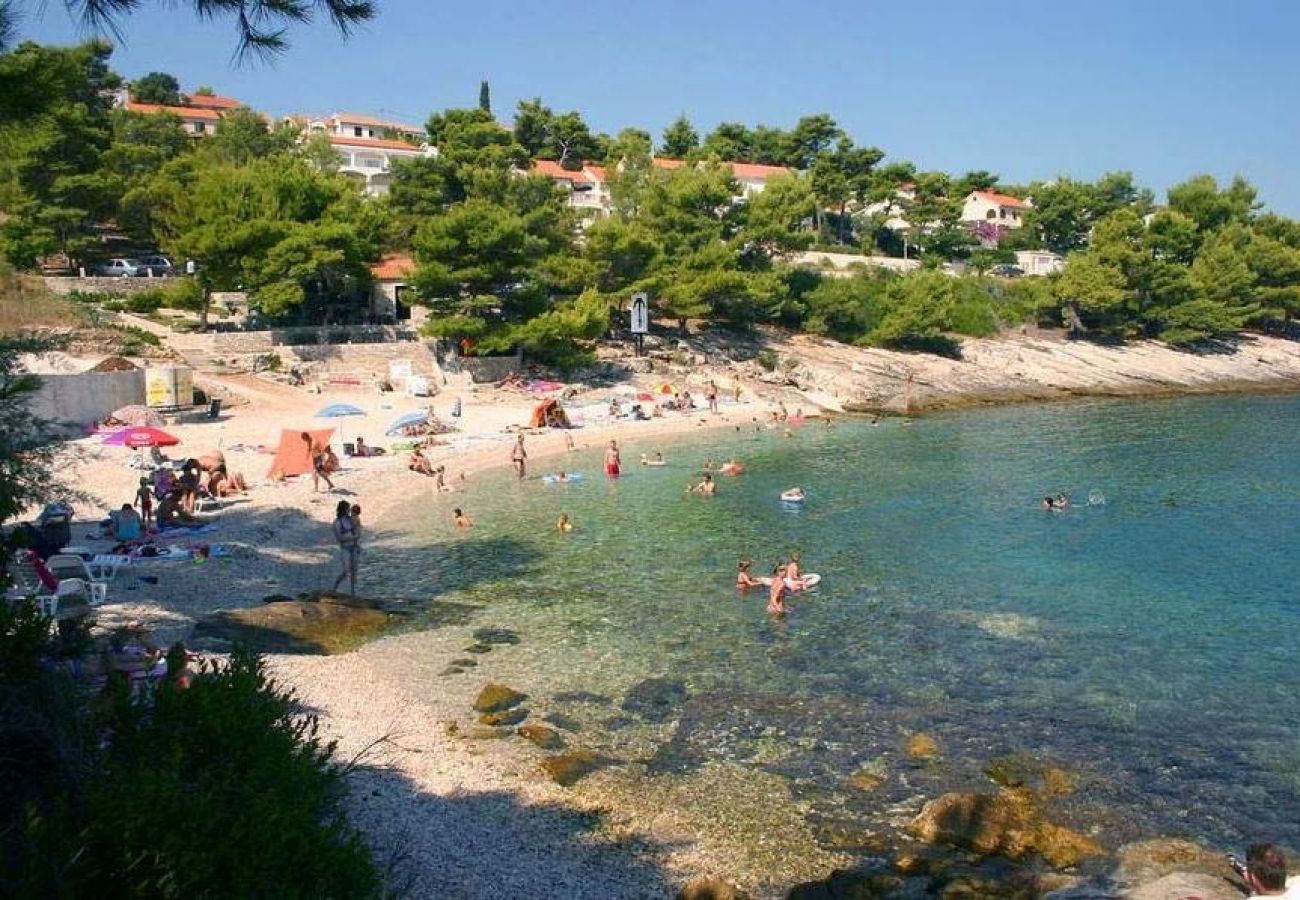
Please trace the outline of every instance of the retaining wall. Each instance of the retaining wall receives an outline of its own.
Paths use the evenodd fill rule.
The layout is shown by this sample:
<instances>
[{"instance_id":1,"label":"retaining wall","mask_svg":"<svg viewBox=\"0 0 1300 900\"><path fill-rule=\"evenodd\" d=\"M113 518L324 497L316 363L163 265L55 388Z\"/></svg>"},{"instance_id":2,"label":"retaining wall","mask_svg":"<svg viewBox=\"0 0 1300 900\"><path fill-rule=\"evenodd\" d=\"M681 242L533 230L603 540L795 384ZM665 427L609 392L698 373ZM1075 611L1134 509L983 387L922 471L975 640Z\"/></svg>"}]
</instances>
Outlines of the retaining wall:
<instances>
[{"instance_id":1,"label":"retaining wall","mask_svg":"<svg viewBox=\"0 0 1300 900\"><path fill-rule=\"evenodd\" d=\"M35 415L76 431L104 418L114 410L126 405L145 403L145 371L138 369L133 371L113 372L90 372L75 374L40 374L40 388L29 398L29 407Z\"/></svg>"},{"instance_id":2,"label":"retaining wall","mask_svg":"<svg viewBox=\"0 0 1300 900\"><path fill-rule=\"evenodd\" d=\"M176 280L158 277L105 277L45 276L43 280L47 288L53 293L65 296L74 292L93 293L101 293L113 296L129 296L145 291L164 287Z\"/></svg>"}]
</instances>

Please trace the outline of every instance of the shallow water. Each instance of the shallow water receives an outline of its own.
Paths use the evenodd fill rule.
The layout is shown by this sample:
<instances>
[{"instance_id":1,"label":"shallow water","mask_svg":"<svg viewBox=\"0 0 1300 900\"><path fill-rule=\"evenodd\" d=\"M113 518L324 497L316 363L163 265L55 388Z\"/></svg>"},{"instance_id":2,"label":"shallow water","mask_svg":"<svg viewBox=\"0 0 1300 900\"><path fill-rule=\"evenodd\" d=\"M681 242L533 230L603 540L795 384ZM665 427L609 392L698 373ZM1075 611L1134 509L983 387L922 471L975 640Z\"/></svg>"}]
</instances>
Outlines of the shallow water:
<instances>
[{"instance_id":1,"label":"shallow water","mask_svg":"<svg viewBox=\"0 0 1300 900\"><path fill-rule=\"evenodd\" d=\"M527 673L529 690L586 725L586 739L668 774L722 758L785 775L812 820L882 824L889 806L945 790L985 788L980 770L991 756L1024 749L1051 758L1078 774L1081 787L1056 817L1099 832L1106 844L1162 832L1231 847L1262 838L1300 846L1296 807L1300 794L1300 602L1300 449L1295 441L1300 396L1090 402L982 410L926 417L915 422L811 424L795 431L710 432L660 449L644 442L624 446L627 476L609 482L591 451L548 463L584 472L582 482L555 486L484 475L466 494L416 502L407 533L392 537L365 574L398 595L485 604L473 624L510 627L524 638L510 652ZM757 570L796 549L824 583L782 622L764 615L765 596L738 597L733 587L736 557L750 555ZM656 676L682 680L689 694L658 717L618 706L631 686ZM708 457L718 463L734 453L750 467L739 479L722 477L716 498L682 494ZM934 733L945 751L941 766L909 766L899 748L914 730ZM847 776L869 762L888 774L884 785L870 796L846 787ZM1077 505L1059 513L1040 509L1041 495L1065 490ZM478 523L468 534L450 528L452 505L463 505ZM802 508L783 506L776 496L796 483L810 494ZM668 467L639 468L636 456L664 449ZM578 523L571 535L553 530L561 510Z\"/></svg>"}]
</instances>

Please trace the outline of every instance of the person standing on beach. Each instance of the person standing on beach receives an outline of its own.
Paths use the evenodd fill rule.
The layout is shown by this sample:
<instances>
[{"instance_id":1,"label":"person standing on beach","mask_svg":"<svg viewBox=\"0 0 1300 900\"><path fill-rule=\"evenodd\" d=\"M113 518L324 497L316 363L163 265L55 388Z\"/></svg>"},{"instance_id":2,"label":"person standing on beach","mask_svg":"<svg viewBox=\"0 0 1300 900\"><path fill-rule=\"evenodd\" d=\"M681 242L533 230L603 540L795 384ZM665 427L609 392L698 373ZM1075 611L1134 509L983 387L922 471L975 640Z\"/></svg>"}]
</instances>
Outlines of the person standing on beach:
<instances>
[{"instance_id":1,"label":"person standing on beach","mask_svg":"<svg viewBox=\"0 0 1300 900\"><path fill-rule=\"evenodd\" d=\"M619 476L621 471L621 460L619 448L615 439L611 439L608 447L605 453L604 461L605 471L608 476L613 477Z\"/></svg>"},{"instance_id":2,"label":"person standing on beach","mask_svg":"<svg viewBox=\"0 0 1300 900\"><path fill-rule=\"evenodd\" d=\"M328 462L325 450L320 444L313 439L310 433L304 432L300 435L307 445L312 465L313 479L313 492L319 492L319 482L323 479L331 492L336 489L328 475Z\"/></svg>"},{"instance_id":3,"label":"person standing on beach","mask_svg":"<svg viewBox=\"0 0 1300 900\"><path fill-rule=\"evenodd\" d=\"M525 477L527 455L524 444L524 435L520 434L511 452L511 461L516 470L518 478L521 480Z\"/></svg>"},{"instance_id":4,"label":"person standing on beach","mask_svg":"<svg viewBox=\"0 0 1300 900\"><path fill-rule=\"evenodd\" d=\"M153 499L149 479L141 476L136 496L136 503L139 507L143 525L146 531L153 526Z\"/></svg>"},{"instance_id":5,"label":"person standing on beach","mask_svg":"<svg viewBox=\"0 0 1300 900\"><path fill-rule=\"evenodd\" d=\"M360 522L361 509L359 505L351 505L347 500L340 500L336 508L336 517L332 525L332 532L341 552L343 568L333 585L332 591L337 591L344 580L348 579L350 583L350 595L356 597L357 568L359 563L361 527Z\"/></svg>"},{"instance_id":6,"label":"person standing on beach","mask_svg":"<svg viewBox=\"0 0 1300 900\"><path fill-rule=\"evenodd\" d=\"M716 414L719 412L718 391L717 385L713 380L709 380L706 392L706 398L708 403L709 409L712 414Z\"/></svg>"}]
</instances>

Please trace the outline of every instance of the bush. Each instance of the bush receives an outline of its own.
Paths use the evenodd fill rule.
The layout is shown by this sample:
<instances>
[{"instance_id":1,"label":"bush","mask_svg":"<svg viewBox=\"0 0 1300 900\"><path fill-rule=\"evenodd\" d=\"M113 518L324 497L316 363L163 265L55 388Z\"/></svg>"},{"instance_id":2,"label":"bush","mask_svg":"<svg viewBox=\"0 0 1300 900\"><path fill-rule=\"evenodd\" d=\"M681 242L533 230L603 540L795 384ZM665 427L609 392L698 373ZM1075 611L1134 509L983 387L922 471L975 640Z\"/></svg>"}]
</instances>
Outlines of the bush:
<instances>
[{"instance_id":1,"label":"bush","mask_svg":"<svg viewBox=\"0 0 1300 900\"><path fill-rule=\"evenodd\" d=\"M121 355L132 356L145 355L150 349L161 346L161 340L157 335L135 326L119 326L117 330L121 331L124 335L120 351Z\"/></svg>"},{"instance_id":2,"label":"bush","mask_svg":"<svg viewBox=\"0 0 1300 900\"><path fill-rule=\"evenodd\" d=\"M777 367L779 360L778 354L774 351L765 349L759 352L755 358L759 366L768 372L773 372Z\"/></svg>"},{"instance_id":3,"label":"bush","mask_svg":"<svg viewBox=\"0 0 1300 900\"><path fill-rule=\"evenodd\" d=\"M259 656L237 649L227 665L210 665L185 690L168 681L158 686L149 705L130 701L125 683L112 681L102 697L88 699L59 668L40 663L57 651L48 636L48 623L22 607L16 615L0 611L0 712L0 836L0 896L138 896L177 898L230 896L375 897L381 885L373 860L342 811L343 770L331 761L333 745L320 740L314 717L298 714L296 699L269 680Z\"/></svg>"}]
</instances>

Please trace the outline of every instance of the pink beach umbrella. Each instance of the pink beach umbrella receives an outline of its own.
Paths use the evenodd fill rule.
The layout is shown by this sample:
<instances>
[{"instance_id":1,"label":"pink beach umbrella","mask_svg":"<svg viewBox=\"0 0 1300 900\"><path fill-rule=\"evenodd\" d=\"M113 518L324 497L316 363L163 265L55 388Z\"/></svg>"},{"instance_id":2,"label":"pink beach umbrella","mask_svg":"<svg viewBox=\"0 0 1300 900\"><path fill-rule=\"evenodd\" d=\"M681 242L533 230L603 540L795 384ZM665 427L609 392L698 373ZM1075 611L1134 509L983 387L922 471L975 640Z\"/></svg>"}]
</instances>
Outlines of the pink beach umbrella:
<instances>
[{"instance_id":1,"label":"pink beach umbrella","mask_svg":"<svg viewBox=\"0 0 1300 900\"><path fill-rule=\"evenodd\" d=\"M146 447L153 447L172 446L180 443L179 439L172 435L159 429L145 426L125 428L104 439L104 444L124 446L135 449Z\"/></svg>"}]
</instances>

